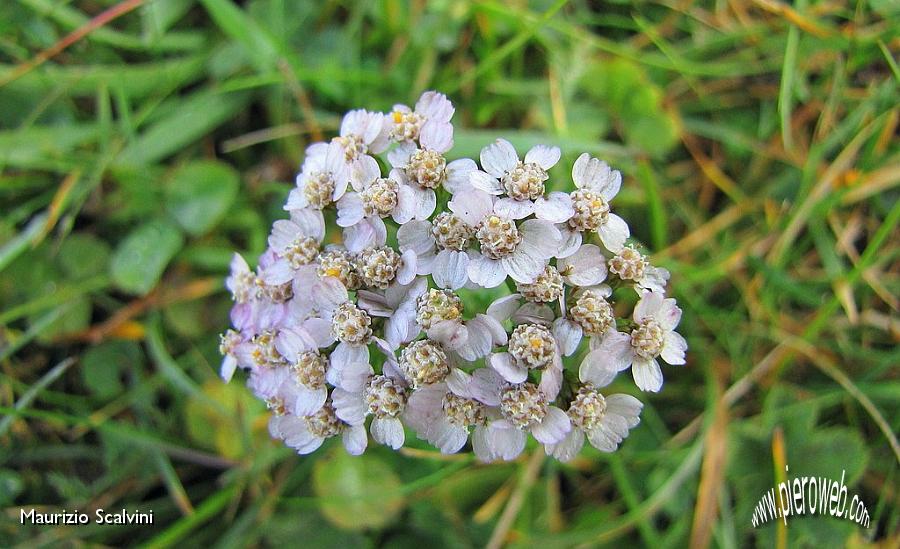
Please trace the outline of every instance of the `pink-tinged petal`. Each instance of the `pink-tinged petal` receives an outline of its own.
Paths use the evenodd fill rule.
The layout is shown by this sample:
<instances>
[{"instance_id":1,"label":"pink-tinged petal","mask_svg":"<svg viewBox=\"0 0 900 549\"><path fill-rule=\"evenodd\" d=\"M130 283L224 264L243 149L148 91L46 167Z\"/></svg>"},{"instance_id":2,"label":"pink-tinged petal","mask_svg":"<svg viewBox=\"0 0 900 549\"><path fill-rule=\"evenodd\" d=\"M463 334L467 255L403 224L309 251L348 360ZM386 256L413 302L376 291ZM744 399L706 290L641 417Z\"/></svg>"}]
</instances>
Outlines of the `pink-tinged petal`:
<instances>
[{"instance_id":1,"label":"pink-tinged petal","mask_svg":"<svg viewBox=\"0 0 900 549\"><path fill-rule=\"evenodd\" d=\"M443 417L442 402L447 389L445 383L439 383L421 387L411 393L403 415L403 422L415 431L423 439L432 425Z\"/></svg>"},{"instance_id":2,"label":"pink-tinged petal","mask_svg":"<svg viewBox=\"0 0 900 549\"><path fill-rule=\"evenodd\" d=\"M325 226L324 217L322 211L310 208L299 210L295 210L291 212L291 221L299 227L300 233L321 242L325 234Z\"/></svg>"},{"instance_id":3,"label":"pink-tinged petal","mask_svg":"<svg viewBox=\"0 0 900 549\"><path fill-rule=\"evenodd\" d=\"M664 298L662 294L658 292L646 291L641 293L641 298L635 307L633 314L633 318L635 322L639 323L647 319L656 319L658 311L662 307Z\"/></svg>"},{"instance_id":4,"label":"pink-tinged petal","mask_svg":"<svg viewBox=\"0 0 900 549\"><path fill-rule=\"evenodd\" d=\"M477 368L471 376L471 381L468 387L469 395L459 395L462 396L470 396L489 406L498 406L500 402L499 398L500 388L505 382L501 375L491 368Z\"/></svg>"},{"instance_id":5,"label":"pink-tinged petal","mask_svg":"<svg viewBox=\"0 0 900 549\"><path fill-rule=\"evenodd\" d=\"M335 340L331 332L331 322L320 318L310 318L303 322L303 328L312 339L317 347L322 348L330 346Z\"/></svg>"},{"instance_id":6,"label":"pink-tinged petal","mask_svg":"<svg viewBox=\"0 0 900 549\"><path fill-rule=\"evenodd\" d=\"M397 235L398 245L401 251L412 250L418 255L426 255L435 249L435 241L432 232L432 224L426 220L413 220L401 226L398 230Z\"/></svg>"},{"instance_id":7,"label":"pink-tinged petal","mask_svg":"<svg viewBox=\"0 0 900 549\"><path fill-rule=\"evenodd\" d=\"M562 462L566 462L570 461L576 457L582 449L584 441L584 433L578 429L572 429L562 440L556 443L545 445L545 452Z\"/></svg>"},{"instance_id":8,"label":"pink-tinged petal","mask_svg":"<svg viewBox=\"0 0 900 549\"><path fill-rule=\"evenodd\" d=\"M563 355L570 356L577 350L583 336L583 331L580 325L570 320L563 318L558 318L553 322L552 332L558 344Z\"/></svg>"},{"instance_id":9,"label":"pink-tinged petal","mask_svg":"<svg viewBox=\"0 0 900 549\"><path fill-rule=\"evenodd\" d=\"M304 426L286 430L284 439L287 446L293 449L302 455L310 454L317 450L323 443L325 439L316 436L309 432L302 418L296 418L298 422L302 422Z\"/></svg>"},{"instance_id":10,"label":"pink-tinged petal","mask_svg":"<svg viewBox=\"0 0 900 549\"><path fill-rule=\"evenodd\" d=\"M429 442L439 449L444 454L452 454L458 452L465 444L468 438L468 430L464 427L452 425L442 418L434 424L430 431L429 436Z\"/></svg>"},{"instance_id":11,"label":"pink-tinged petal","mask_svg":"<svg viewBox=\"0 0 900 549\"><path fill-rule=\"evenodd\" d=\"M396 348L405 342L415 338L419 332L418 326L415 320L415 311L409 307L404 307L389 317L385 324L385 338L387 342L392 348Z\"/></svg>"},{"instance_id":12,"label":"pink-tinged petal","mask_svg":"<svg viewBox=\"0 0 900 549\"><path fill-rule=\"evenodd\" d=\"M386 299L383 295L367 290L359 290L357 293L357 305L364 310L371 316L388 317L393 313L393 308L389 306Z\"/></svg>"},{"instance_id":13,"label":"pink-tinged petal","mask_svg":"<svg viewBox=\"0 0 900 549\"><path fill-rule=\"evenodd\" d=\"M628 427L632 428L639 424L640 421L639 416L642 410L643 404L638 399L631 395L623 394L614 394L606 397L607 413L617 415L622 417Z\"/></svg>"},{"instance_id":14,"label":"pink-tinged petal","mask_svg":"<svg viewBox=\"0 0 900 549\"><path fill-rule=\"evenodd\" d=\"M639 286L638 287L655 291L660 293L664 293L666 284L670 276L669 271L663 268L649 266L645 268L644 276L639 282Z\"/></svg>"},{"instance_id":15,"label":"pink-tinged petal","mask_svg":"<svg viewBox=\"0 0 900 549\"><path fill-rule=\"evenodd\" d=\"M458 321L450 320L446 320L437 323L427 330L428 338L441 343L447 348L452 350L466 344L468 337L468 331L463 324Z\"/></svg>"},{"instance_id":16,"label":"pink-tinged petal","mask_svg":"<svg viewBox=\"0 0 900 549\"><path fill-rule=\"evenodd\" d=\"M544 418L536 425L531 430L532 434L537 441L543 444L552 444L561 441L572 430L572 426L567 414L560 409L554 406L550 406Z\"/></svg>"},{"instance_id":17,"label":"pink-tinged petal","mask_svg":"<svg viewBox=\"0 0 900 549\"><path fill-rule=\"evenodd\" d=\"M356 363L361 363L368 364L370 356L368 347L361 345L351 345L341 342L335 348L331 353L330 358L330 362L332 366L338 369L342 369L351 364Z\"/></svg>"},{"instance_id":18,"label":"pink-tinged petal","mask_svg":"<svg viewBox=\"0 0 900 549\"><path fill-rule=\"evenodd\" d=\"M444 154L453 147L453 127L449 122L428 121L422 125L420 131L419 140L422 148Z\"/></svg>"},{"instance_id":19,"label":"pink-tinged petal","mask_svg":"<svg viewBox=\"0 0 900 549\"><path fill-rule=\"evenodd\" d=\"M477 225L488 215L492 212L493 206L493 198L487 193L477 189L470 192L467 192L456 195L448 203L449 209L459 217L467 224L473 227Z\"/></svg>"},{"instance_id":20,"label":"pink-tinged petal","mask_svg":"<svg viewBox=\"0 0 900 549\"><path fill-rule=\"evenodd\" d=\"M435 284L441 288L449 288L455 290L464 286L468 279L467 269L469 261L469 257L467 253L453 250L442 250L437 255L432 267L432 274Z\"/></svg>"},{"instance_id":21,"label":"pink-tinged petal","mask_svg":"<svg viewBox=\"0 0 900 549\"><path fill-rule=\"evenodd\" d=\"M508 336L503 326L498 320L491 316L484 314L477 314L475 319L472 322L476 323L475 328L480 330L484 330L489 334L492 341L492 345L497 345L502 346L507 344Z\"/></svg>"},{"instance_id":22,"label":"pink-tinged petal","mask_svg":"<svg viewBox=\"0 0 900 549\"><path fill-rule=\"evenodd\" d=\"M510 353L497 353L490 355L488 360L490 367L500 374L505 380L511 383L522 383L527 379L528 371L526 367L515 364Z\"/></svg>"},{"instance_id":23,"label":"pink-tinged petal","mask_svg":"<svg viewBox=\"0 0 900 549\"><path fill-rule=\"evenodd\" d=\"M468 180L469 187L494 195L499 195L503 193L504 189L500 181L495 177L485 172L478 170L476 170L469 173Z\"/></svg>"},{"instance_id":24,"label":"pink-tinged petal","mask_svg":"<svg viewBox=\"0 0 900 549\"><path fill-rule=\"evenodd\" d=\"M534 206L534 210L536 217L553 223L562 223L569 220L574 214L574 210L571 198L569 194L561 192L552 192L546 197L540 197L535 200Z\"/></svg>"},{"instance_id":25,"label":"pink-tinged petal","mask_svg":"<svg viewBox=\"0 0 900 549\"><path fill-rule=\"evenodd\" d=\"M402 285L409 285L415 278L417 270L417 258L416 253L412 250L405 250L401 256L401 266L396 275L396 283Z\"/></svg>"},{"instance_id":26,"label":"pink-tinged petal","mask_svg":"<svg viewBox=\"0 0 900 549\"><path fill-rule=\"evenodd\" d=\"M558 253L560 247L561 235L559 231L555 225L544 220L530 219L523 222L519 227L522 237L522 241L519 247L524 247L528 252L532 256L544 259L549 259Z\"/></svg>"},{"instance_id":27,"label":"pink-tinged petal","mask_svg":"<svg viewBox=\"0 0 900 549\"><path fill-rule=\"evenodd\" d=\"M656 319L664 330L672 330L679 324L682 314L682 310L678 307L674 298L666 298L657 312Z\"/></svg>"},{"instance_id":28,"label":"pink-tinged petal","mask_svg":"<svg viewBox=\"0 0 900 549\"><path fill-rule=\"evenodd\" d=\"M320 410L326 401L327 395L327 390L324 386L317 389L312 389L300 386L296 391L296 398L293 411L294 415L301 416L308 416L314 414Z\"/></svg>"},{"instance_id":29,"label":"pink-tinged petal","mask_svg":"<svg viewBox=\"0 0 900 549\"><path fill-rule=\"evenodd\" d=\"M613 253L617 253L622 250L627 239L630 235L630 230L626 222L620 217L610 212L606 222L597 229L597 233L601 241L606 248Z\"/></svg>"},{"instance_id":30,"label":"pink-tinged petal","mask_svg":"<svg viewBox=\"0 0 900 549\"><path fill-rule=\"evenodd\" d=\"M292 244L299 234L300 230L299 226L290 220L278 220L273 223L272 231L268 238L268 244L279 255L283 253L286 248Z\"/></svg>"},{"instance_id":31,"label":"pink-tinged petal","mask_svg":"<svg viewBox=\"0 0 900 549\"><path fill-rule=\"evenodd\" d=\"M400 144L389 152L387 156L389 162L393 168L406 168L409 162L409 158L414 154L417 149L416 145L410 142L406 142Z\"/></svg>"},{"instance_id":32,"label":"pink-tinged petal","mask_svg":"<svg viewBox=\"0 0 900 549\"><path fill-rule=\"evenodd\" d=\"M405 435L402 423L397 418L375 418L372 422L370 429L373 439L380 444L388 446L395 450L399 449L403 446L405 439Z\"/></svg>"},{"instance_id":33,"label":"pink-tinged petal","mask_svg":"<svg viewBox=\"0 0 900 549\"><path fill-rule=\"evenodd\" d=\"M473 376L458 368L452 368L445 381L446 389L458 396L469 398L474 398L471 394L471 385L473 381Z\"/></svg>"},{"instance_id":34,"label":"pink-tinged petal","mask_svg":"<svg viewBox=\"0 0 900 549\"><path fill-rule=\"evenodd\" d=\"M618 443L628 436L628 424L624 418L616 414L605 414L601 424L601 428L611 433L611 438Z\"/></svg>"},{"instance_id":35,"label":"pink-tinged petal","mask_svg":"<svg viewBox=\"0 0 900 549\"><path fill-rule=\"evenodd\" d=\"M562 386L563 376L563 369L562 360L558 353L554 357L551 365L542 371L540 382L538 388L551 402L555 400L559 394Z\"/></svg>"},{"instance_id":36,"label":"pink-tinged petal","mask_svg":"<svg viewBox=\"0 0 900 549\"><path fill-rule=\"evenodd\" d=\"M376 235L373 226L364 219L356 224L345 228L343 232L343 236L344 244L350 253L357 253L367 248L376 246Z\"/></svg>"},{"instance_id":37,"label":"pink-tinged petal","mask_svg":"<svg viewBox=\"0 0 900 549\"><path fill-rule=\"evenodd\" d=\"M586 432L587 437L591 445L600 451L609 453L613 452L617 449L619 441L616 440L609 431L601 428L596 428Z\"/></svg>"},{"instance_id":38,"label":"pink-tinged petal","mask_svg":"<svg viewBox=\"0 0 900 549\"><path fill-rule=\"evenodd\" d=\"M524 449L526 438L526 434L522 431L513 427L504 421L495 421L487 427L486 441L490 458L490 461L500 460L509 461L514 459L519 456Z\"/></svg>"},{"instance_id":39,"label":"pink-tinged petal","mask_svg":"<svg viewBox=\"0 0 900 549\"><path fill-rule=\"evenodd\" d=\"M416 103L415 108L415 112L423 116L428 120L432 120L442 122L449 122L454 114L455 110L452 104L444 94L433 91L426 91L420 97Z\"/></svg>"},{"instance_id":40,"label":"pink-tinged petal","mask_svg":"<svg viewBox=\"0 0 900 549\"><path fill-rule=\"evenodd\" d=\"M493 460L489 442L488 441L488 430L487 426L481 425L477 425L472 434L472 439L473 453L476 455L477 459L483 462L489 462Z\"/></svg>"},{"instance_id":41,"label":"pink-tinged petal","mask_svg":"<svg viewBox=\"0 0 900 549\"><path fill-rule=\"evenodd\" d=\"M443 184L444 188L452 194L456 194L471 189L470 180L470 175L477 170L477 166L473 160L466 158L461 158L448 163L446 169L447 178Z\"/></svg>"},{"instance_id":42,"label":"pink-tinged petal","mask_svg":"<svg viewBox=\"0 0 900 549\"><path fill-rule=\"evenodd\" d=\"M587 354L581 364L579 370L579 377L582 382L590 383L598 387L603 387L611 383L619 371L615 362L601 349L596 349Z\"/></svg>"},{"instance_id":43,"label":"pink-tinged petal","mask_svg":"<svg viewBox=\"0 0 900 549\"><path fill-rule=\"evenodd\" d=\"M571 285L584 287L597 285L604 281L607 275L606 259L599 247L591 244L582 245L577 252L568 257L558 261L559 272L564 273L563 279Z\"/></svg>"},{"instance_id":44,"label":"pink-tinged petal","mask_svg":"<svg viewBox=\"0 0 900 549\"><path fill-rule=\"evenodd\" d=\"M313 298L317 308L323 311L332 311L339 305L349 300L349 296L347 290L339 280L333 277L325 277L315 283L313 290Z\"/></svg>"},{"instance_id":45,"label":"pink-tinged petal","mask_svg":"<svg viewBox=\"0 0 900 549\"><path fill-rule=\"evenodd\" d=\"M558 163L561 153L559 147L542 145L535 145L525 154L524 162L538 164L543 170L548 170Z\"/></svg>"},{"instance_id":46,"label":"pink-tinged petal","mask_svg":"<svg viewBox=\"0 0 900 549\"><path fill-rule=\"evenodd\" d=\"M507 320L519 309L522 298L520 293L514 293L509 295L499 298L492 303L488 308L486 312L487 314L500 322Z\"/></svg>"},{"instance_id":47,"label":"pink-tinged petal","mask_svg":"<svg viewBox=\"0 0 900 549\"><path fill-rule=\"evenodd\" d=\"M346 365L343 369L339 370L335 386L345 390L354 392L363 390L367 383L369 378L373 375L374 371L368 363L354 362Z\"/></svg>"},{"instance_id":48,"label":"pink-tinged petal","mask_svg":"<svg viewBox=\"0 0 900 549\"><path fill-rule=\"evenodd\" d=\"M663 382L663 376L659 365L656 359L643 359L639 357L635 357L632 367L632 372L635 383L641 391L657 392L661 389Z\"/></svg>"},{"instance_id":49,"label":"pink-tinged petal","mask_svg":"<svg viewBox=\"0 0 900 549\"><path fill-rule=\"evenodd\" d=\"M283 209L289 211L300 210L309 207L309 202L305 195L303 188L298 186L291 190Z\"/></svg>"},{"instance_id":50,"label":"pink-tinged petal","mask_svg":"<svg viewBox=\"0 0 900 549\"><path fill-rule=\"evenodd\" d=\"M525 304L516 311L512 318L514 324L532 323L550 326L554 319L555 315L551 307L545 304L531 303L525 303Z\"/></svg>"},{"instance_id":51,"label":"pink-tinged petal","mask_svg":"<svg viewBox=\"0 0 900 549\"><path fill-rule=\"evenodd\" d=\"M685 356L687 348L687 342L681 335L673 331L669 331L665 333L664 345L661 354L661 358L670 365L682 365L686 363Z\"/></svg>"},{"instance_id":52,"label":"pink-tinged petal","mask_svg":"<svg viewBox=\"0 0 900 549\"><path fill-rule=\"evenodd\" d=\"M350 227L360 222L365 216L363 201L358 193L351 192L344 195L337 203L337 212L338 214L336 222L339 227Z\"/></svg>"},{"instance_id":53,"label":"pink-tinged petal","mask_svg":"<svg viewBox=\"0 0 900 549\"><path fill-rule=\"evenodd\" d=\"M269 285L281 285L293 280L294 271L286 259L279 259L262 270L259 278L265 283Z\"/></svg>"},{"instance_id":54,"label":"pink-tinged petal","mask_svg":"<svg viewBox=\"0 0 900 549\"><path fill-rule=\"evenodd\" d=\"M535 206L533 202L529 200L521 201L506 197L497 201L494 205L494 212L503 217L516 220L525 218L534 213Z\"/></svg>"},{"instance_id":55,"label":"pink-tinged petal","mask_svg":"<svg viewBox=\"0 0 900 549\"><path fill-rule=\"evenodd\" d=\"M565 225L558 225L557 227L560 231L561 237L561 241L559 249L556 254L556 257L561 258L567 257L575 253L580 247L582 243L582 233L574 230Z\"/></svg>"},{"instance_id":56,"label":"pink-tinged petal","mask_svg":"<svg viewBox=\"0 0 900 549\"><path fill-rule=\"evenodd\" d=\"M305 329L293 327L279 331L275 339L275 347L279 354L289 361L293 362L297 360L300 355L308 351L314 350L317 346L315 341Z\"/></svg>"},{"instance_id":57,"label":"pink-tinged petal","mask_svg":"<svg viewBox=\"0 0 900 549\"><path fill-rule=\"evenodd\" d=\"M223 359L220 368L220 376L226 383L230 382L237 367L238 363L237 359L228 353Z\"/></svg>"},{"instance_id":58,"label":"pink-tinged petal","mask_svg":"<svg viewBox=\"0 0 900 549\"><path fill-rule=\"evenodd\" d=\"M366 449L368 442L368 437L364 425L356 425L344 430L342 437L343 444L349 455L361 455Z\"/></svg>"},{"instance_id":59,"label":"pink-tinged petal","mask_svg":"<svg viewBox=\"0 0 900 549\"><path fill-rule=\"evenodd\" d=\"M392 219L401 226L405 226L409 221L414 219L417 211L416 195L410 185L404 184L399 185L397 206L394 209L391 214Z\"/></svg>"},{"instance_id":60,"label":"pink-tinged petal","mask_svg":"<svg viewBox=\"0 0 900 549\"><path fill-rule=\"evenodd\" d=\"M532 283L543 271L547 261L529 253L521 244L518 249L512 254L500 259L503 270L515 281L521 283Z\"/></svg>"},{"instance_id":61,"label":"pink-tinged petal","mask_svg":"<svg viewBox=\"0 0 900 549\"><path fill-rule=\"evenodd\" d=\"M361 155L354 164L351 170L350 178L350 182L354 190L360 192L382 175L377 161L372 157L368 155Z\"/></svg>"},{"instance_id":62,"label":"pink-tinged petal","mask_svg":"<svg viewBox=\"0 0 900 549\"><path fill-rule=\"evenodd\" d=\"M415 213L414 216L415 219L424 220L431 216L436 206L436 195L433 189L419 188L413 185L405 187L412 191L412 195Z\"/></svg>"},{"instance_id":63,"label":"pink-tinged petal","mask_svg":"<svg viewBox=\"0 0 900 549\"><path fill-rule=\"evenodd\" d=\"M491 259L477 253L470 261L467 268L469 279L473 282L485 288L493 288L498 286L503 283L506 278L506 272L500 261Z\"/></svg>"},{"instance_id":64,"label":"pink-tinged petal","mask_svg":"<svg viewBox=\"0 0 900 549\"><path fill-rule=\"evenodd\" d=\"M497 139L495 142L482 149L480 156L481 164L484 170L495 177L499 178L512 169L518 162L518 156L513 146L507 141L503 139Z\"/></svg>"},{"instance_id":65,"label":"pink-tinged petal","mask_svg":"<svg viewBox=\"0 0 900 549\"><path fill-rule=\"evenodd\" d=\"M358 425L364 423L368 408L363 392L352 392L339 388L335 388L332 393L332 401L336 416L345 422L351 425Z\"/></svg>"}]
</instances>

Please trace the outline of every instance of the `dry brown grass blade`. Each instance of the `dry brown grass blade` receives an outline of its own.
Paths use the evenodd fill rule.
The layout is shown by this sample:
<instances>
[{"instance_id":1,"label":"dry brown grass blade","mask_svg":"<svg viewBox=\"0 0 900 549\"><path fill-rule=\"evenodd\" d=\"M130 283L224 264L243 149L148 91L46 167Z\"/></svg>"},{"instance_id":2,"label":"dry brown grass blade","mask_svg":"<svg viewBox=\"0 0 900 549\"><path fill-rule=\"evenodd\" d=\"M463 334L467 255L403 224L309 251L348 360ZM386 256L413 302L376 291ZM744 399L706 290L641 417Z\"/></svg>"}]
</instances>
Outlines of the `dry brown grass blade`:
<instances>
[{"instance_id":1,"label":"dry brown grass blade","mask_svg":"<svg viewBox=\"0 0 900 549\"><path fill-rule=\"evenodd\" d=\"M526 465L519 482L512 494L487 544L487 549L498 549L504 545L508 534L521 508L528 493L535 482L546 455L542 448L538 448L534 452Z\"/></svg>"},{"instance_id":2,"label":"dry brown grass blade","mask_svg":"<svg viewBox=\"0 0 900 549\"><path fill-rule=\"evenodd\" d=\"M57 55L95 30L141 6L145 0L126 0L102 12L83 25L61 39L52 46L42 51L26 63L21 64L7 76L0 81L0 87L18 79Z\"/></svg>"},{"instance_id":3,"label":"dry brown grass blade","mask_svg":"<svg viewBox=\"0 0 900 549\"><path fill-rule=\"evenodd\" d=\"M777 483L787 482L786 475L787 471L786 452L784 437L781 427L776 427L773 434L772 445L774 472L775 479ZM779 549L785 549L787 545L787 533L785 521L776 521L776 547ZM784 508L784 504L780 507Z\"/></svg>"},{"instance_id":4,"label":"dry brown grass blade","mask_svg":"<svg viewBox=\"0 0 900 549\"><path fill-rule=\"evenodd\" d=\"M693 520L690 542L690 546L694 548L704 548L709 546L712 536L713 528L717 521L719 488L722 486L726 468L728 437L729 411L722 398L717 398L713 423L707 433L704 445L704 455Z\"/></svg>"}]
</instances>

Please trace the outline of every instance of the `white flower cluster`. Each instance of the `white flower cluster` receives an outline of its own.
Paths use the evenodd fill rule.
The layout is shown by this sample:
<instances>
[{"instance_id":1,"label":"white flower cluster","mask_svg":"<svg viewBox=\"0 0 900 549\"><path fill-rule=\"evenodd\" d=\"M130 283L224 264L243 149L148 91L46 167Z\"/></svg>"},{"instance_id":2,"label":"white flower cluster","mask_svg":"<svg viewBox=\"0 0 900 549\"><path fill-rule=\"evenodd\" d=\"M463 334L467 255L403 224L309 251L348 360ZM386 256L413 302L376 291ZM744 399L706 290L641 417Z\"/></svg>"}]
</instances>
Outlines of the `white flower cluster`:
<instances>
[{"instance_id":1,"label":"white flower cluster","mask_svg":"<svg viewBox=\"0 0 900 549\"><path fill-rule=\"evenodd\" d=\"M271 408L270 434L304 455L317 449L327 438L340 436L351 455L365 451L369 432L377 443L400 449L407 427L445 453L458 452L470 438L473 451L483 461L514 459L524 448L528 432L560 461L574 458L586 438L598 450L613 452L639 420L642 403L631 395L600 393L619 372L630 367L637 387L645 391L659 391L663 381L658 358L674 366L685 363L686 341L674 331L682 315L674 299L663 297L669 272L651 265L637 249L627 244L629 226L609 208L621 185L621 173L583 153L572 167L573 192L547 192L548 171L560 161L560 148L538 145L521 157L510 143L501 139L481 150L480 167L473 159L446 160L453 143L452 103L441 93L425 92L413 109L398 104L389 114L356 110L345 115L338 138L310 146L285 208L291 219L276 221L256 272L237 254L227 284L235 302L231 315L233 327L222 336L222 378L229 381L237 367L249 371L248 387ZM466 311L457 290L497 287L505 283L516 291L493 302L485 311ZM616 318L613 287L632 286L640 296L631 318ZM324 243L326 232L323 210L335 210L343 243ZM576 373L565 374L563 359L574 354L586 337L588 350ZM386 152L388 170L373 156Z\"/></svg>"}]
</instances>

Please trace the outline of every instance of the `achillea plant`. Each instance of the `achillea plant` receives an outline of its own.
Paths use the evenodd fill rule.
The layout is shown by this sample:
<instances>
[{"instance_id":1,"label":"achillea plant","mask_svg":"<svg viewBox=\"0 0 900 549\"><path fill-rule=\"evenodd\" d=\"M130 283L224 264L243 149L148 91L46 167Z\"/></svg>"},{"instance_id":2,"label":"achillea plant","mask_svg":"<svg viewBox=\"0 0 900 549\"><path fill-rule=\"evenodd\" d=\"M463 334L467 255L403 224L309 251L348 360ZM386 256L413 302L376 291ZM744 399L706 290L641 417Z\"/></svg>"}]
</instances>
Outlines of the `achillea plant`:
<instances>
[{"instance_id":1,"label":"achillea plant","mask_svg":"<svg viewBox=\"0 0 900 549\"><path fill-rule=\"evenodd\" d=\"M442 93L425 92L413 109L399 104L387 115L358 109L345 115L338 138L310 146L285 207L291 218L274 222L267 249L254 272L240 255L235 255L227 285L236 301L230 316L234 327L222 336L222 377L228 382L238 367L249 372L247 384L271 408L270 433L303 455L315 451L327 438L339 436L350 454L362 454L370 439L398 450L404 444L406 427L445 453L459 452L470 439L474 453L483 461L514 459L523 449L529 433L560 461L574 458L586 440L600 451L613 452L638 422L643 404L631 395L603 393L618 373L630 367L638 389L658 392L664 383L659 358L671 365L685 364L686 342L675 330L682 314L674 299L664 297L669 272L651 265L628 241L629 225L610 208L622 182L621 174L602 161L583 153L572 166L572 192L547 192L548 171L560 161L560 148L538 145L522 154L502 138L481 150L480 165L470 158L448 162L445 155L453 146L452 104ZM498 299L483 311L471 311L456 292L460 289L494 288L505 284L516 291ZM612 288L633 287L639 296L630 319L615 317ZM327 208L335 210L343 244L325 244ZM579 366L566 375L566 358L574 355L586 338L588 350ZM387 246L389 224L399 246ZM387 152L387 167L372 155ZM438 193L450 197L439 211Z\"/></svg>"}]
</instances>

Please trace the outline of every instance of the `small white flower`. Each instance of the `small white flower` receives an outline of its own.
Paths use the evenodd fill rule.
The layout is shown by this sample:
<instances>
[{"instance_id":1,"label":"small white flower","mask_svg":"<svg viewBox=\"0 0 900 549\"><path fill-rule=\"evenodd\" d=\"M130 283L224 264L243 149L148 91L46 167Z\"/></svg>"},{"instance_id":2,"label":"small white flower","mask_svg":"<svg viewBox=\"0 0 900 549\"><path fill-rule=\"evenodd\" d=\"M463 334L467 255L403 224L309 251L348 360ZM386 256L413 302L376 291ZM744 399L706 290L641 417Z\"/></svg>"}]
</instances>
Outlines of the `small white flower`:
<instances>
[{"instance_id":1,"label":"small white flower","mask_svg":"<svg viewBox=\"0 0 900 549\"><path fill-rule=\"evenodd\" d=\"M462 316L462 302L456 294L447 289L430 289L417 299L416 319L429 338L442 344L446 349L456 352L463 360L472 361L487 355L496 345L505 345L507 341L506 333L501 324L493 318L480 313L470 320L464 320Z\"/></svg>"},{"instance_id":2,"label":"small white flower","mask_svg":"<svg viewBox=\"0 0 900 549\"><path fill-rule=\"evenodd\" d=\"M299 417L292 415L274 415L269 423L270 434L274 437L284 440L285 444L303 455L311 453L318 449L326 439L340 435L344 446L347 452L352 455L360 455L365 451L368 441L364 425L351 425L339 419L336 415L330 399L313 415L306 417Z\"/></svg>"},{"instance_id":3,"label":"small white flower","mask_svg":"<svg viewBox=\"0 0 900 549\"><path fill-rule=\"evenodd\" d=\"M416 141L420 139L420 133L429 134L432 130L428 129L429 126L439 126L449 123L455 110L452 104L445 95L434 91L426 91L420 97L415 106L415 110L411 110L408 106L400 104L394 105L393 109L386 119L386 124L389 128L389 134L391 139L398 142L411 141Z\"/></svg>"},{"instance_id":4,"label":"small white flower","mask_svg":"<svg viewBox=\"0 0 900 549\"><path fill-rule=\"evenodd\" d=\"M351 166L368 154L379 154L385 150L389 144L388 134L389 129L384 122L384 114L379 112L371 112L360 108L347 113L342 120L339 136L333 139L331 143L337 143L341 148L345 162Z\"/></svg>"},{"instance_id":5,"label":"small white flower","mask_svg":"<svg viewBox=\"0 0 900 549\"><path fill-rule=\"evenodd\" d=\"M609 262L609 271L624 281L633 283L635 289L639 295L646 290L664 293L666 284L670 276L668 270L652 266L644 255L643 255L632 246L623 246Z\"/></svg>"},{"instance_id":6,"label":"small white flower","mask_svg":"<svg viewBox=\"0 0 900 549\"><path fill-rule=\"evenodd\" d=\"M278 220L273 224L273 228L268 240L270 248L278 258L263 270L260 277L265 283L275 285L284 284L293 280L297 272L305 266L313 264L318 257L321 243L325 234L324 218L321 211L311 208L307 208L300 210L292 210L290 220Z\"/></svg>"},{"instance_id":7,"label":"small white flower","mask_svg":"<svg viewBox=\"0 0 900 549\"><path fill-rule=\"evenodd\" d=\"M374 415L370 428L371 433L376 442L389 446L396 450L403 446L405 439L404 430L400 418L406 407L408 398L407 385L397 369L392 354L385 363L384 373L370 377L364 387L358 391L349 391L341 389L335 389L332 396L336 414L342 420L351 425L362 425L367 415Z\"/></svg>"},{"instance_id":8,"label":"small white flower","mask_svg":"<svg viewBox=\"0 0 900 549\"><path fill-rule=\"evenodd\" d=\"M321 210L340 199L346 191L349 182L350 172L349 167L345 160L343 148L336 142L330 143L316 143L307 148L306 157L300 172L296 178L296 187L292 190L284 207L285 210L299 210L309 207Z\"/></svg>"},{"instance_id":9,"label":"small white flower","mask_svg":"<svg viewBox=\"0 0 900 549\"><path fill-rule=\"evenodd\" d=\"M585 436L596 449L605 452L613 452L628 435L630 429L635 427L640 422L639 415L644 405L631 395L615 394L605 397L589 385L585 385L576 394L567 412L573 428L563 439L558 442L545 445L545 452L563 462L572 460L581 450Z\"/></svg>"},{"instance_id":10,"label":"small white flower","mask_svg":"<svg viewBox=\"0 0 900 549\"><path fill-rule=\"evenodd\" d=\"M476 229L464 222L460 217L448 212L442 212L435 217L433 223L426 220L413 220L400 227L397 234L399 248L404 251L411 250L417 255L418 275L431 275L438 286L455 290L464 287L468 280L467 268L469 263L469 256L467 249Z\"/></svg>"},{"instance_id":11,"label":"small white flower","mask_svg":"<svg viewBox=\"0 0 900 549\"><path fill-rule=\"evenodd\" d=\"M524 161L520 161L514 147L502 138L482 149L480 158L484 171L474 171L470 176L470 185L493 195L508 195L497 201L496 210L503 215L512 219L522 219L532 214L539 218L555 223L562 223L568 220L574 213L570 196L563 192L552 192L545 197L545 181L549 178L547 171L560 160L560 148L536 145L526 153Z\"/></svg>"},{"instance_id":12,"label":"small white flower","mask_svg":"<svg viewBox=\"0 0 900 549\"><path fill-rule=\"evenodd\" d=\"M495 198L483 191L474 190L458 194L447 204L451 210L468 225L476 229L475 236L480 246L480 252L469 259L467 270L470 281L483 287L490 288L498 286L509 276L518 282L531 283L542 273L549 260L558 251L560 239L559 231L552 223L538 219L527 220L518 225L512 219L501 214L495 208Z\"/></svg>"},{"instance_id":13,"label":"small white flower","mask_svg":"<svg viewBox=\"0 0 900 549\"><path fill-rule=\"evenodd\" d=\"M620 251L630 234L628 224L620 217L610 212L609 202L617 195L621 186L621 172L612 169L604 162L583 153L575 162L572 172L572 177L577 189L570 193L574 214L561 229L563 245L560 250L559 257L565 257L578 249L582 241L582 233L586 231L596 232L604 246L613 253Z\"/></svg>"},{"instance_id":14,"label":"small white flower","mask_svg":"<svg viewBox=\"0 0 900 549\"><path fill-rule=\"evenodd\" d=\"M663 378L657 357L672 365L681 365L685 363L686 342L682 336L674 331L681 317L681 310L672 298L665 298L660 292L644 292L632 315L636 326L630 333L617 332L613 327L599 340L592 340L592 349L582 363L579 374L582 381L601 387L609 384L617 372L631 367L636 385L643 391L658 392L662 386Z\"/></svg>"},{"instance_id":15,"label":"small white flower","mask_svg":"<svg viewBox=\"0 0 900 549\"><path fill-rule=\"evenodd\" d=\"M358 291L358 305L372 316L385 318L384 331L384 338L390 347L396 350L400 345L416 338L420 334L420 329L416 319L416 304L418 299L427 289L427 280L417 277L406 285L397 283L393 284L381 292L362 290Z\"/></svg>"}]
</instances>

